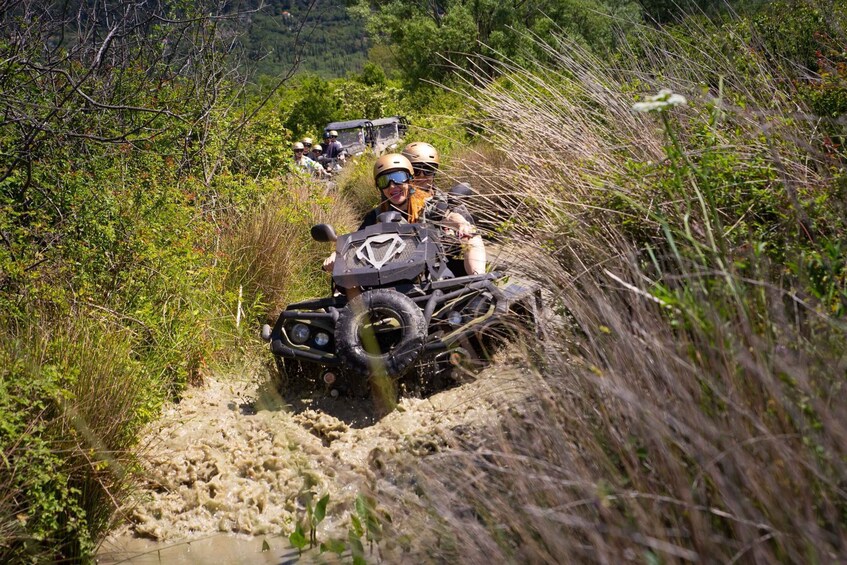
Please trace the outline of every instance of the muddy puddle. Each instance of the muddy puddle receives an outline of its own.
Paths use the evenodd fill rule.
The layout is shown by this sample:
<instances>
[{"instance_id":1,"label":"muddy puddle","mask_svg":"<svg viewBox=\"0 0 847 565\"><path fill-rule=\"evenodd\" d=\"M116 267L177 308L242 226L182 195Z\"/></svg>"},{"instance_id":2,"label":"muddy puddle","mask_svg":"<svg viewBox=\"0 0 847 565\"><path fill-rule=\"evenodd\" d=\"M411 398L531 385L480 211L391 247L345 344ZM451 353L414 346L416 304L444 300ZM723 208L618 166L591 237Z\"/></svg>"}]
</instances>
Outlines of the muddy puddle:
<instances>
[{"instance_id":1,"label":"muddy puddle","mask_svg":"<svg viewBox=\"0 0 847 565\"><path fill-rule=\"evenodd\" d=\"M170 406L146 435L144 454L146 481L132 508L126 510L126 523L103 543L97 557L99 563L284 563L298 560L287 539L308 505L329 494L326 519L317 527L318 540L346 538L357 496L366 492L395 490L398 499L408 497L414 507L414 485L396 475L392 460L410 461L454 448L457 436L466 439L494 424L506 406L520 401L528 369L506 351L489 367L468 377L467 382L426 398L403 398L395 411L380 419L374 419L369 399L317 395L313 398L282 399L268 382L267 371L253 370L251 377L227 375L209 378L203 386L191 390L179 404Z\"/></svg>"}]
</instances>

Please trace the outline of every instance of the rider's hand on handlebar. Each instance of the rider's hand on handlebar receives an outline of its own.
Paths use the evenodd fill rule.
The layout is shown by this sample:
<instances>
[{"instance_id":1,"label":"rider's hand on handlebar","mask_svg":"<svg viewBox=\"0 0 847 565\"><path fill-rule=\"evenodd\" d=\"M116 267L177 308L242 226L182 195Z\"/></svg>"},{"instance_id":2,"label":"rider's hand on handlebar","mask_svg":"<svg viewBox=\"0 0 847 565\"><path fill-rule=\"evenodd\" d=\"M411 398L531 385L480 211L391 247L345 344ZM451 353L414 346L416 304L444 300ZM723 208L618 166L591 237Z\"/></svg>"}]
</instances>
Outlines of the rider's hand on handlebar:
<instances>
[{"instance_id":1,"label":"rider's hand on handlebar","mask_svg":"<svg viewBox=\"0 0 847 565\"><path fill-rule=\"evenodd\" d=\"M336 256L336 252L333 251L330 256L328 256L323 262L322 267L327 273L332 273Z\"/></svg>"},{"instance_id":2,"label":"rider's hand on handlebar","mask_svg":"<svg viewBox=\"0 0 847 565\"><path fill-rule=\"evenodd\" d=\"M444 228L452 231L460 239L469 239L477 235L476 227L471 224L461 215L456 212L450 212L445 218L443 224Z\"/></svg>"}]
</instances>

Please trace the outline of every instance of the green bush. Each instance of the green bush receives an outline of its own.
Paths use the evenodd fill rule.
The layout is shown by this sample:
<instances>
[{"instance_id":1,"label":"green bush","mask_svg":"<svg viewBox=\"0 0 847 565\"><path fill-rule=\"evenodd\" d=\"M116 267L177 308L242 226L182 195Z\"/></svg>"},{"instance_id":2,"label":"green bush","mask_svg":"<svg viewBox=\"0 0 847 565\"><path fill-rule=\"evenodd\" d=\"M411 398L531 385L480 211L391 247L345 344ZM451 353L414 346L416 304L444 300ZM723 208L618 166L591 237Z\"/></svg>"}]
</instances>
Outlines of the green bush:
<instances>
[{"instance_id":1,"label":"green bush","mask_svg":"<svg viewBox=\"0 0 847 565\"><path fill-rule=\"evenodd\" d=\"M3 457L0 479L4 494L0 507L0 557L7 562L79 559L91 554L100 538L114 522L115 504L123 501L132 488L135 467L131 453L140 426L155 416L166 392L132 355L132 335L100 316L96 310L88 310L86 316L64 318L33 312L29 324L5 320L0 332L0 451Z\"/></svg>"},{"instance_id":2,"label":"green bush","mask_svg":"<svg viewBox=\"0 0 847 565\"><path fill-rule=\"evenodd\" d=\"M268 181L265 187L267 193L261 204L245 214L223 234L222 245L223 261L221 267L224 274L225 301L234 306L238 303L236 293L241 292L248 320L275 321L275 317L286 304L301 299L322 295L328 293L328 283L321 269L321 261L331 253L332 249L311 239L310 228L317 223L330 223L341 233L348 231L357 222L348 204L335 193L327 190L324 182L306 180L293 176ZM231 311L233 319L236 313Z\"/></svg>"}]
</instances>

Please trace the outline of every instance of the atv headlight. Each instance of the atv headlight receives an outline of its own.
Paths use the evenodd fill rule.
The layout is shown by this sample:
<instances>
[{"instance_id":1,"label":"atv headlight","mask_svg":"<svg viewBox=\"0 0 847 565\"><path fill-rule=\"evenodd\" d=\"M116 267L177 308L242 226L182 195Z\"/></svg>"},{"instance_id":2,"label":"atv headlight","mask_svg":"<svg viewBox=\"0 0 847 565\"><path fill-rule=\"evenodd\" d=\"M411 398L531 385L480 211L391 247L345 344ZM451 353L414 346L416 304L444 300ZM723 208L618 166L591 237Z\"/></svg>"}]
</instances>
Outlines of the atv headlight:
<instances>
[{"instance_id":1,"label":"atv headlight","mask_svg":"<svg viewBox=\"0 0 847 565\"><path fill-rule=\"evenodd\" d=\"M457 311L452 311L448 313L447 320L448 323L454 326L459 326L462 322L462 316L461 312Z\"/></svg>"},{"instance_id":2,"label":"atv headlight","mask_svg":"<svg viewBox=\"0 0 847 565\"><path fill-rule=\"evenodd\" d=\"M320 332L315 335L314 340L315 344L319 347L323 347L327 345L330 340L330 336L326 333Z\"/></svg>"},{"instance_id":3,"label":"atv headlight","mask_svg":"<svg viewBox=\"0 0 847 565\"><path fill-rule=\"evenodd\" d=\"M303 344L309 339L310 335L310 331L309 327L305 324L301 323L296 323L291 329L290 334L290 338L293 343L298 344Z\"/></svg>"}]
</instances>

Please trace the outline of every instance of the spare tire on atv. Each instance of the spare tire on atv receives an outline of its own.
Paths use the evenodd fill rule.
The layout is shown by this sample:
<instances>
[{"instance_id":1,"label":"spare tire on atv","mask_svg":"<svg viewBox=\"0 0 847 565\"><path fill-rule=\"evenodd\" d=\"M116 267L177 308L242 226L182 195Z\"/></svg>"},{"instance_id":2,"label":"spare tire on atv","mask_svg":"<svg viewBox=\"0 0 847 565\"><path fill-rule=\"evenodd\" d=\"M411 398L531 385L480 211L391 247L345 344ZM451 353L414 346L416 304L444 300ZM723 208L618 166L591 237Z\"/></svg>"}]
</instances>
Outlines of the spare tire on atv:
<instances>
[{"instance_id":1,"label":"spare tire on atv","mask_svg":"<svg viewBox=\"0 0 847 565\"><path fill-rule=\"evenodd\" d=\"M408 297L392 289L372 289L354 298L340 311L335 333L338 356L346 367L362 375L384 374L391 377L399 377L416 361L421 353L427 333L427 325L421 309Z\"/></svg>"}]
</instances>

